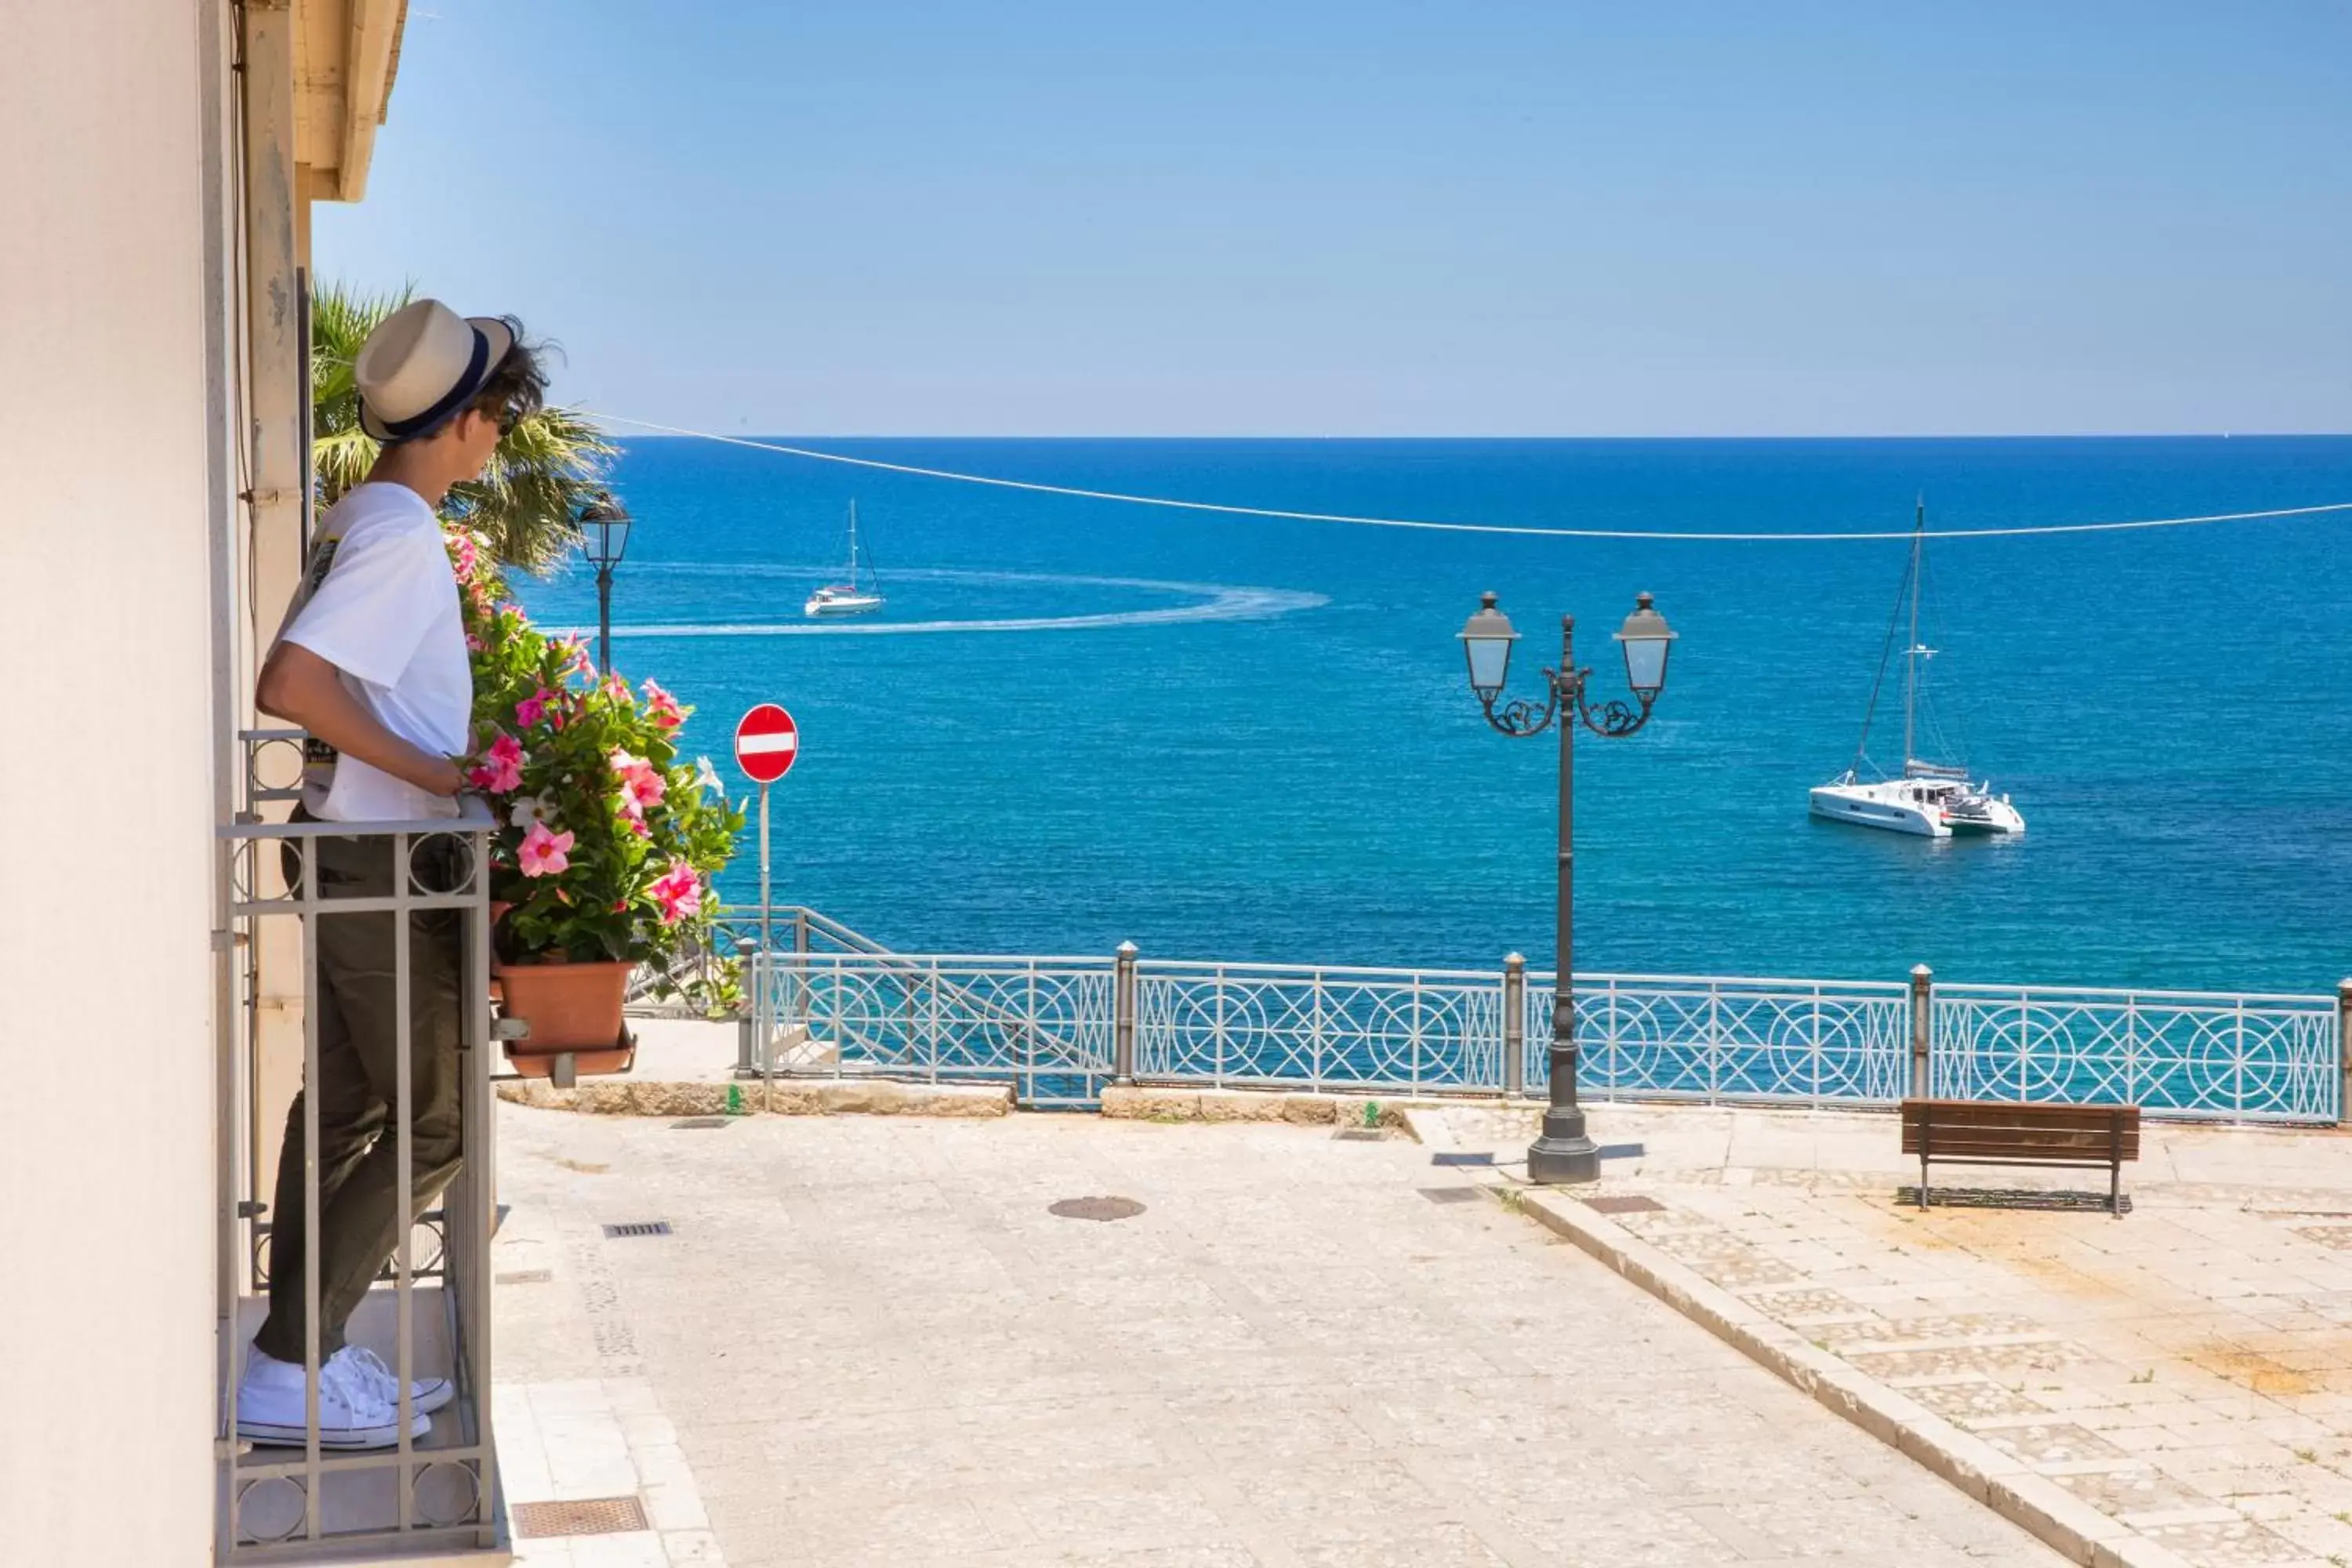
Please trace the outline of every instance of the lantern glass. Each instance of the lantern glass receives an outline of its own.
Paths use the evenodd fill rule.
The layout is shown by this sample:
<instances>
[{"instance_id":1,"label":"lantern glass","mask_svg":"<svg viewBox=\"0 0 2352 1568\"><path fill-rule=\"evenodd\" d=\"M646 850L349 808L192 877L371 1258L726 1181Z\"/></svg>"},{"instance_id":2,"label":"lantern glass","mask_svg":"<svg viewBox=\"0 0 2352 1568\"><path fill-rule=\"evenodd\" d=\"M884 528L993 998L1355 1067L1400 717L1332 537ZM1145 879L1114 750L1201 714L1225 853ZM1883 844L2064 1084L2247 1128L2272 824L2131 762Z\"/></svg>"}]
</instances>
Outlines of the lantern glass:
<instances>
[{"instance_id":1,"label":"lantern glass","mask_svg":"<svg viewBox=\"0 0 2352 1568\"><path fill-rule=\"evenodd\" d=\"M1459 637L1464 646L1470 686L1483 702L1491 702L1505 688L1512 648L1518 636L1507 616L1497 608L1496 594L1483 594L1481 608L1470 617Z\"/></svg>"},{"instance_id":2,"label":"lantern glass","mask_svg":"<svg viewBox=\"0 0 2352 1568\"><path fill-rule=\"evenodd\" d=\"M624 559L633 520L624 506L608 494L601 496L583 510L579 519L583 536L583 546L592 563L605 569L617 564Z\"/></svg>"},{"instance_id":3,"label":"lantern glass","mask_svg":"<svg viewBox=\"0 0 2352 1568\"><path fill-rule=\"evenodd\" d=\"M1637 606L1615 635L1623 650L1629 685L1644 702L1654 700L1664 685L1670 647L1678 636L1653 607L1652 595L1646 593L1637 595Z\"/></svg>"},{"instance_id":4,"label":"lantern glass","mask_svg":"<svg viewBox=\"0 0 2352 1568\"><path fill-rule=\"evenodd\" d=\"M598 526L603 536L603 559L612 564L618 564L624 558L633 521L625 513L616 518L601 521Z\"/></svg>"}]
</instances>

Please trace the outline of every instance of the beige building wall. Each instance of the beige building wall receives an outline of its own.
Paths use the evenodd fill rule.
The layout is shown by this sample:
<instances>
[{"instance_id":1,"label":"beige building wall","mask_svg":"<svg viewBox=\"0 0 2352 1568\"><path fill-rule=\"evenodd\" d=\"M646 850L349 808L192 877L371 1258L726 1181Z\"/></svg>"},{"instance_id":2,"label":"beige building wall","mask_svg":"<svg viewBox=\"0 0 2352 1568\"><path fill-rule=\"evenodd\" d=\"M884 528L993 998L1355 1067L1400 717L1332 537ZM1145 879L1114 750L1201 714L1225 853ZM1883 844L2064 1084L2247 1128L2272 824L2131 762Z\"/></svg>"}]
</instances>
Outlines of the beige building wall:
<instances>
[{"instance_id":1,"label":"beige building wall","mask_svg":"<svg viewBox=\"0 0 2352 1568\"><path fill-rule=\"evenodd\" d=\"M74 4L9 5L0 58L0 669L6 742L0 768L0 1005L7 1072L0 1083L0 1356L8 1410L0 1426L0 1561L88 1568L174 1568L210 1562L215 1399L213 911L214 744L229 723L213 711L210 531L232 482L217 461L219 321L207 303L219 262L206 153L214 151L215 8L184 0L74 0Z\"/></svg>"}]
</instances>

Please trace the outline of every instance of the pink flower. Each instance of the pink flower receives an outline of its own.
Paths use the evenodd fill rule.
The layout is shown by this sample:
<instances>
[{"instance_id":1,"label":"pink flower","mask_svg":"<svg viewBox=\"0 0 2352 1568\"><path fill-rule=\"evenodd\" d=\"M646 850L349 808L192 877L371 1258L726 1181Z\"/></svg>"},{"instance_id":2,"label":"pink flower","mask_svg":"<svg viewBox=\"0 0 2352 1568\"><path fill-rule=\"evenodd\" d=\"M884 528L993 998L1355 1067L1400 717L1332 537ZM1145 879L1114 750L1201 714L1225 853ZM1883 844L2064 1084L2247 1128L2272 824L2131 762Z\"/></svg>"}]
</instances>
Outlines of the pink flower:
<instances>
[{"instance_id":1,"label":"pink flower","mask_svg":"<svg viewBox=\"0 0 2352 1568\"><path fill-rule=\"evenodd\" d=\"M676 729L684 722L686 714L673 696L649 679L644 683L643 689L647 706L656 724L664 730Z\"/></svg>"},{"instance_id":2,"label":"pink flower","mask_svg":"<svg viewBox=\"0 0 2352 1568\"><path fill-rule=\"evenodd\" d=\"M604 679L602 689L607 697L617 702L629 703L632 700L632 693L625 680L617 674L611 674Z\"/></svg>"},{"instance_id":3,"label":"pink flower","mask_svg":"<svg viewBox=\"0 0 2352 1568\"><path fill-rule=\"evenodd\" d=\"M593 660L587 652L584 637L575 634L565 640L565 646L571 649L567 668L568 673L593 679L596 672Z\"/></svg>"},{"instance_id":4,"label":"pink flower","mask_svg":"<svg viewBox=\"0 0 2352 1568\"><path fill-rule=\"evenodd\" d=\"M467 532L454 531L447 536L453 556L456 572L460 580L471 580L478 567L478 550L473 539Z\"/></svg>"},{"instance_id":5,"label":"pink flower","mask_svg":"<svg viewBox=\"0 0 2352 1568\"><path fill-rule=\"evenodd\" d=\"M555 694L549 689L541 685L532 695L518 703L516 710L516 719L519 725L527 729L538 723L546 710L549 701Z\"/></svg>"},{"instance_id":6,"label":"pink flower","mask_svg":"<svg viewBox=\"0 0 2352 1568\"><path fill-rule=\"evenodd\" d=\"M544 822L534 822L518 848L518 866L525 877L533 878L562 873L568 868L568 851L575 842L572 832L551 833Z\"/></svg>"},{"instance_id":7,"label":"pink flower","mask_svg":"<svg viewBox=\"0 0 2352 1568\"><path fill-rule=\"evenodd\" d=\"M610 760L614 771L622 780L631 805L635 814L660 803L666 794L666 782L660 770L655 769L647 760L635 757L624 751L615 751Z\"/></svg>"},{"instance_id":8,"label":"pink flower","mask_svg":"<svg viewBox=\"0 0 2352 1568\"><path fill-rule=\"evenodd\" d=\"M483 763L467 774L468 782L477 787L496 794L508 793L520 785L520 768L527 756L520 745L511 735L501 733L485 754Z\"/></svg>"},{"instance_id":9,"label":"pink flower","mask_svg":"<svg viewBox=\"0 0 2352 1568\"><path fill-rule=\"evenodd\" d=\"M625 784L614 792L614 807L623 826L635 836L642 837L651 837L644 817L644 809L634 794Z\"/></svg>"},{"instance_id":10,"label":"pink flower","mask_svg":"<svg viewBox=\"0 0 2352 1568\"><path fill-rule=\"evenodd\" d=\"M470 653L480 653L486 651L487 645L477 636L468 632L465 638L466 646Z\"/></svg>"},{"instance_id":11,"label":"pink flower","mask_svg":"<svg viewBox=\"0 0 2352 1568\"><path fill-rule=\"evenodd\" d=\"M679 919L695 915L700 910L702 889L700 881L689 865L682 860L673 860L667 874L653 883L650 891L662 907L661 918L664 924L675 924Z\"/></svg>"}]
</instances>

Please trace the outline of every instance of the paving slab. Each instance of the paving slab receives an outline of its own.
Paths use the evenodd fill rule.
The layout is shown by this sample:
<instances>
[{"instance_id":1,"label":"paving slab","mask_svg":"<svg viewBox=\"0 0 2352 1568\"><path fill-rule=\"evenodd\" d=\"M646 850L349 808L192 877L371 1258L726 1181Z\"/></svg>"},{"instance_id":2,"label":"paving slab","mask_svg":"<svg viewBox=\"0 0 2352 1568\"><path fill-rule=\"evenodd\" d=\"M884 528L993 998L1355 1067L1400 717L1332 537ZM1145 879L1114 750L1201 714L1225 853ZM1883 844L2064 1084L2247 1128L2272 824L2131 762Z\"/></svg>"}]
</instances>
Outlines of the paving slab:
<instances>
[{"instance_id":1,"label":"paving slab","mask_svg":"<svg viewBox=\"0 0 2352 1568\"><path fill-rule=\"evenodd\" d=\"M709 1527L697 1545L739 1568L1110 1565L1125 1568L1444 1568L1447 1565L2053 1564L2064 1560L2014 1524L1843 1421L1577 1249L1506 1211L1407 1138L1336 1139L1333 1128L1257 1122L1178 1125L1033 1114L987 1121L757 1117L708 1131L505 1105L500 1110L501 1270L530 1279L499 1291L498 1362L539 1421L580 1415L568 1483L551 1458L532 1486L577 1486L688 1484ZM1063 1217L1057 1201L1108 1195L1143 1205L1127 1219ZM607 1238L604 1226L667 1219L668 1236ZM603 1394L619 1449L583 1384Z\"/></svg>"},{"instance_id":2,"label":"paving slab","mask_svg":"<svg viewBox=\"0 0 2352 1568\"><path fill-rule=\"evenodd\" d=\"M1609 1161L1596 1187L1527 1194L1530 1212L1795 1382L1939 1468L1966 1466L2024 1495L2054 1488L2074 1507L2048 1511L2046 1539L2097 1542L2124 1560L2320 1567L2352 1562L2352 1139L2334 1131L2151 1124L2144 1161L2126 1172L2131 1211L2119 1221L2104 1212L2105 1173L1936 1167L1933 1208L1916 1207L1916 1166L1899 1156L1899 1128L1888 1115L1605 1105L1591 1108L1595 1140L1641 1152ZM1534 1110L1458 1109L1412 1114L1416 1129L1436 1152L1493 1153L1503 1184L1537 1126Z\"/></svg>"},{"instance_id":3,"label":"paving slab","mask_svg":"<svg viewBox=\"0 0 2352 1568\"><path fill-rule=\"evenodd\" d=\"M518 1564L531 1568L722 1568L727 1564L671 1421L623 1321L614 1316L614 1289L595 1257L572 1258L555 1215L541 1205L510 1207L493 1244L493 1318L498 1380L493 1390L493 1429ZM532 1504L634 1501L641 1528L589 1533L529 1534Z\"/></svg>"}]
</instances>

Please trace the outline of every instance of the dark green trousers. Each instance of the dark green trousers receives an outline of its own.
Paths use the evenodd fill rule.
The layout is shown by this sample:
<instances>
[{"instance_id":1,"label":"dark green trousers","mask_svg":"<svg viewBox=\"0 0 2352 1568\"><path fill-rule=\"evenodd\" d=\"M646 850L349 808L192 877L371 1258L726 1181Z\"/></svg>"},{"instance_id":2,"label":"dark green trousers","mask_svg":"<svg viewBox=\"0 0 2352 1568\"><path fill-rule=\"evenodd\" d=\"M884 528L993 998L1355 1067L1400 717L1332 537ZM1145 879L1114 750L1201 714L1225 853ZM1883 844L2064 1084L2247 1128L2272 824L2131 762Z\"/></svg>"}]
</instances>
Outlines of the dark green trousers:
<instances>
[{"instance_id":1,"label":"dark green trousers","mask_svg":"<svg viewBox=\"0 0 2352 1568\"><path fill-rule=\"evenodd\" d=\"M267 1355L299 1364L305 1357L305 1112L310 1100L318 1102L319 1334L321 1361L343 1347L345 1325L398 1243L397 1156L404 1135L410 1145L412 1215L429 1208L459 1168L462 1142L458 1046L461 1025L461 916L457 910L431 910L410 916L409 988L404 1000L395 971L394 913L323 913L315 917L316 984L310 999L318 1036L318 1072L291 1103L281 1149L270 1220L269 1314L255 1342ZM320 898L388 897L394 890L392 840L325 837L313 841ZM398 1018L404 1005L408 1014L412 1115L406 1130L395 1125ZM446 841L429 841L415 854L416 879L426 890L453 885ZM289 883L299 877L299 849L285 852Z\"/></svg>"}]
</instances>

